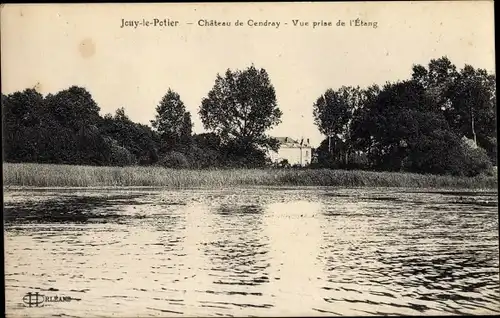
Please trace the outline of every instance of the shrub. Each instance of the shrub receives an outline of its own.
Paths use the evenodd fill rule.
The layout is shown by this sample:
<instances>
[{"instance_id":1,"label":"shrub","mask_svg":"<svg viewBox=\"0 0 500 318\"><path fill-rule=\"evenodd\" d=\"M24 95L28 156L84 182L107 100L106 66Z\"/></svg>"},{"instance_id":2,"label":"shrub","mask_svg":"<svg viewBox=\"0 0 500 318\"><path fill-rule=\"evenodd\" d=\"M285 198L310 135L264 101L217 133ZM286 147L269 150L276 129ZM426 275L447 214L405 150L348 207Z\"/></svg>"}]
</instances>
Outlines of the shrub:
<instances>
[{"instance_id":1,"label":"shrub","mask_svg":"<svg viewBox=\"0 0 500 318\"><path fill-rule=\"evenodd\" d=\"M184 154L180 152L175 151L171 151L166 154L160 161L160 165L167 168L188 168L190 165L188 160Z\"/></svg>"},{"instance_id":2,"label":"shrub","mask_svg":"<svg viewBox=\"0 0 500 318\"><path fill-rule=\"evenodd\" d=\"M106 143L110 150L110 156L109 160L112 165L123 166L131 165L136 163L136 159L134 155L126 148L118 145L117 141L113 139L108 137L106 139Z\"/></svg>"},{"instance_id":3,"label":"shrub","mask_svg":"<svg viewBox=\"0 0 500 318\"><path fill-rule=\"evenodd\" d=\"M490 160L486 151L482 148L474 148L464 145L462 148L463 160L464 164L463 170L465 176L474 176L478 175L482 173L489 173L492 169L492 164Z\"/></svg>"},{"instance_id":4,"label":"shrub","mask_svg":"<svg viewBox=\"0 0 500 318\"><path fill-rule=\"evenodd\" d=\"M114 165L120 166L124 166L131 165L135 163L135 159L133 155L130 152L130 151L123 147L119 146L113 146L111 149L111 163Z\"/></svg>"},{"instance_id":5,"label":"shrub","mask_svg":"<svg viewBox=\"0 0 500 318\"><path fill-rule=\"evenodd\" d=\"M348 163L342 168L349 169L365 169L369 166L369 162L368 157L366 153L356 152L349 154L349 159Z\"/></svg>"},{"instance_id":6,"label":"shrub","mask_svg":"<svg viewBox=\"0 0 500 318\"><path fill-rule=\"evenodd\" d=\"M285 159L281 160L280 162L278 162L277 166L281 168L290 168L291 166L288 161L287 159Z\"/></svg>"},{"instance_id":7,"label":"shrub","mask_svg":"<svg viewBox=\"0 0 500 318\"><path fill-rule=\"evenodd\" d=\"M421 173L442 174L446 174L460 176L468 176L473 177L491 170L491 163L485 150L481 148L472 145L466 140L460 140L455 136L445 132L438 138L431 138L424 136L421 137L418 144L412 149L402 163L402 169L406 171Z\"/></svg>"},{"instance_id":8,"label":"shrub","mask_svg":"<svg viewBox=\"0 0 500 318\"><path fill-rule=\"evenodd\" d=\"M195 145L188 150L187 156L192 167L195 168L202 168L217 167L221 165L219 153L211 148L202 148Z\"/></svg>"}]
</instances>

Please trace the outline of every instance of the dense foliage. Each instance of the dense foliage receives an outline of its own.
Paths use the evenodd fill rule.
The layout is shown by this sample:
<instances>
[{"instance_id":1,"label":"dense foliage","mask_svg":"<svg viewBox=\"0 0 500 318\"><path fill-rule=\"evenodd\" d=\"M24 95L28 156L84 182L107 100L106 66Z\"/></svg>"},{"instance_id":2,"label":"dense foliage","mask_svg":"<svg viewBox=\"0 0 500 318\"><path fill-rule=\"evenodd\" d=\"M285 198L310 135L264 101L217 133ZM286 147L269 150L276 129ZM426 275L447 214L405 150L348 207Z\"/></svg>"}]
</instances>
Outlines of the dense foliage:
<instances>
[{"instance_id":1,"label":"dense foliage","mask_svg":"<svg viewBox=\"0 0 500 318\"><path fill-rule=\"evenodd\" d=\"M266 153L267 149L277 150L278 145L277 140L265 134L267 130L280 123L282 112L277 106L275 90L265 69L256 69L253 65L245 70L232 71L228 69L223 77L217 74L214 86L203 100L199 113L205 129L212 131L220 139L226 161L242 166L265 165Z\"/></svg>"},{"instance_id":2,"label":"dense foliage","mask_svg":"<svg viewBox=\"0 0 500 318\"><path fill-rule=\"evenodd\" d=\"M245 70L227 71L225 79L217 75L214 87L203 100L199 113L206 128L212 132L193 135L191 117L178 93L169 88L156 107L156 115L149 126L133 122L125 113L124 107L117 109L115 114L107 114L101 117L99 113L100 109L86 88L73 86L54 95L50 94L45 97L33 89L2 96L4 162L28 162L87 165L160 165L165 167L186 168L230 167L257 167L267 164L266 149L270 147L276 149L277 143L264 132L279 122L281 112L277 106L274 89L266 71L252 66Z\"/></svg>"},{"instance_id":3,"label":"dense foliage","mask_svg":"<svg viewBox=\"0 0 500 318\"><path fill-rule=\"evenodd\" d=\"M261 167L270 164L265 151L278 148L277 141L265 133L280 122L282 114L277 105L275 91L267 72L252 65L244 70L227 70L223 76L217 74L213 87L202 101L198 112L207 133L193 134L191 116L179 95L169 88L156 107L156 114L150 126L133 122L125 113L124 107L117 109L115 114L99 115L100 108L85 88L73 86L57 93L44 96L33 89L2 96L3 144L4 162L27 162L86 165L157 165L172 168ZM337 89L328 89L313 104L314 121L326 138L315 151L316 167L394 171L472 176L491 170L491 166L497 164L496 113L496 77L481 69L476 69L469 65L459 70L445 57L431 61L427 66L414 65L411 79L365 88L344 86ZM289 167L288 162L280 162L279 167Z\"/></svg>"},{"instance_id":4,"label":"dense foliage","mask_svg":"<svg viewBox=\"0 0 500 318\"><path fill-rule=\"evenodd\" d=\"M387 83L383 87L373 86L363 90L358 87L342 87L338 90L328 89L313 105L316 124L326 138L317 151L319 166L362 168L376 170L462 175L471 176L487 171L497 162L495 76L489 74L484 70L467 65L459 72L447 57L431 60L428 66L414 65L411 79L393 83Z\"/></svg>"}]
</instances>

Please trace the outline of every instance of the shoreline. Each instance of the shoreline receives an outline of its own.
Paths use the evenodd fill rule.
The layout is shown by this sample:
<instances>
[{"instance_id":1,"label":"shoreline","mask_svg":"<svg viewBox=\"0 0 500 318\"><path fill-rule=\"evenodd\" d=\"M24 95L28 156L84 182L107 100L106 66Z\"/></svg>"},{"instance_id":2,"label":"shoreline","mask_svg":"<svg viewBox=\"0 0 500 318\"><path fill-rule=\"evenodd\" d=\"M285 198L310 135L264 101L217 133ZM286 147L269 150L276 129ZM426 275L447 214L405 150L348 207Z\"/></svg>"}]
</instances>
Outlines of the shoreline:
<instances>
[{"instance_id":1,"label":"shoreline","mask_svg":"<svg viewBox=\"0 0 500 318\"><path fill-rule=\"evenodd\" d=\"M193 187L182 187L176 188L165 186L99 186L77 187L52 186L48 187L30 186L4 185L3 190L6 191L47 191L58 190L67 191L71 190L76 191L95 191L99 190L122 191L155 191L170 190L174 191L197 190L214 190L221 191L239 189L258 189L281 190L333 190L337 189L342 190L370 189L375 190L402 190L400 189L411 190L428 189L432 192L442 192L439 190L451 190L455 191L464 190L472 190L475 192L498 192L498 188L494 187L467 188L453 187L430 187L426 188L422 187L413 187L369 186L354 186L350 187L336 186L318 186L312 185L302 186L298 185L294 186L285 185L281 186L249 185L234 186L211 188L207 186Z\"/></svg>"},{"instance_id":2,"label":"shoreline","mask_svg":"<svg viewBox=\"0 0 500 318\"><path fill-rule=\"evenodd\" d=\"M23 163L3 163L3 178L4 190L29 188L36 189L150 189L218 189L239 187L280 188L312 187L347 188L408 188L498 190L498 184L497 175L490 176L462 177L438 175L427 175L402 172L380 172L356 170L301 169L210 169L206 170L172 169L152 166L108 167Z\"/></svg>"}]
</instances>

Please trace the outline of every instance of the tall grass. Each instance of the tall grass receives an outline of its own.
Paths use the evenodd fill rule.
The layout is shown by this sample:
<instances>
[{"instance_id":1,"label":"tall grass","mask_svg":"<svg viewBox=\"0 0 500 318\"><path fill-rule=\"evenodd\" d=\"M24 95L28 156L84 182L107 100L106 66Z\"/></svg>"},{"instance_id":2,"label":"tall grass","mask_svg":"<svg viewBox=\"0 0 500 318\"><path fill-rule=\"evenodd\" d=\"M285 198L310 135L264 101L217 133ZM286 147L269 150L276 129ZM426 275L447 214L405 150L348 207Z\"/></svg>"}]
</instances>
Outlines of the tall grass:
<instances>
[{"instance_id":1,"label":"tall grass","mask_svg":"<svg viewBox=\"0 0 500 318\"><path fill-rule=\"evenodd\" d=\"M175 188L204 187L212 188L219 187L244 186L330 186L353 187L410 187L433 188L497 188L497 176L479 176L474 178L400 173L334 170L320 169L315 170L309 169L300 170L286 169L248 169L206 170L168 169L160 167L106 167L36 164L23 163L19 164L3 163L3 178L4 186L58 187L92 187L115 186L149 186Z\"/></svg>"}]
</instances>

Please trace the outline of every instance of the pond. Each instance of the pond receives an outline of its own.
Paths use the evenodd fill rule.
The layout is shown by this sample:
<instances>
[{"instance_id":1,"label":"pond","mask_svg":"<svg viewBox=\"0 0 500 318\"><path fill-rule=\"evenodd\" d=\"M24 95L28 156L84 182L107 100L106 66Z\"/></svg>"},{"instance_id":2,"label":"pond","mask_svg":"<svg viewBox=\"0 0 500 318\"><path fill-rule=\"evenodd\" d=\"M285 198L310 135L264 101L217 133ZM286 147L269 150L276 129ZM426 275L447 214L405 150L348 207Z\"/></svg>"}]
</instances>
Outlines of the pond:
<instances>
[{"instance_id":1,"label":"pond","mask_svg":"<svg viewBox=\"0 0 500 318\"><path fill-rule=\"evenodd\" d=\"M119 316L263 316L380 315L485 314L500 313L498 214L497 191L461 191L443 190L298 188L260 188L167 190L163 189L75 190L48 189L42 190L9 190L4 192L6 316L70 316L74 317ZM30 308L22 298L29 292L66 301L45 301Z\"/></svg>"}]
</instances>

